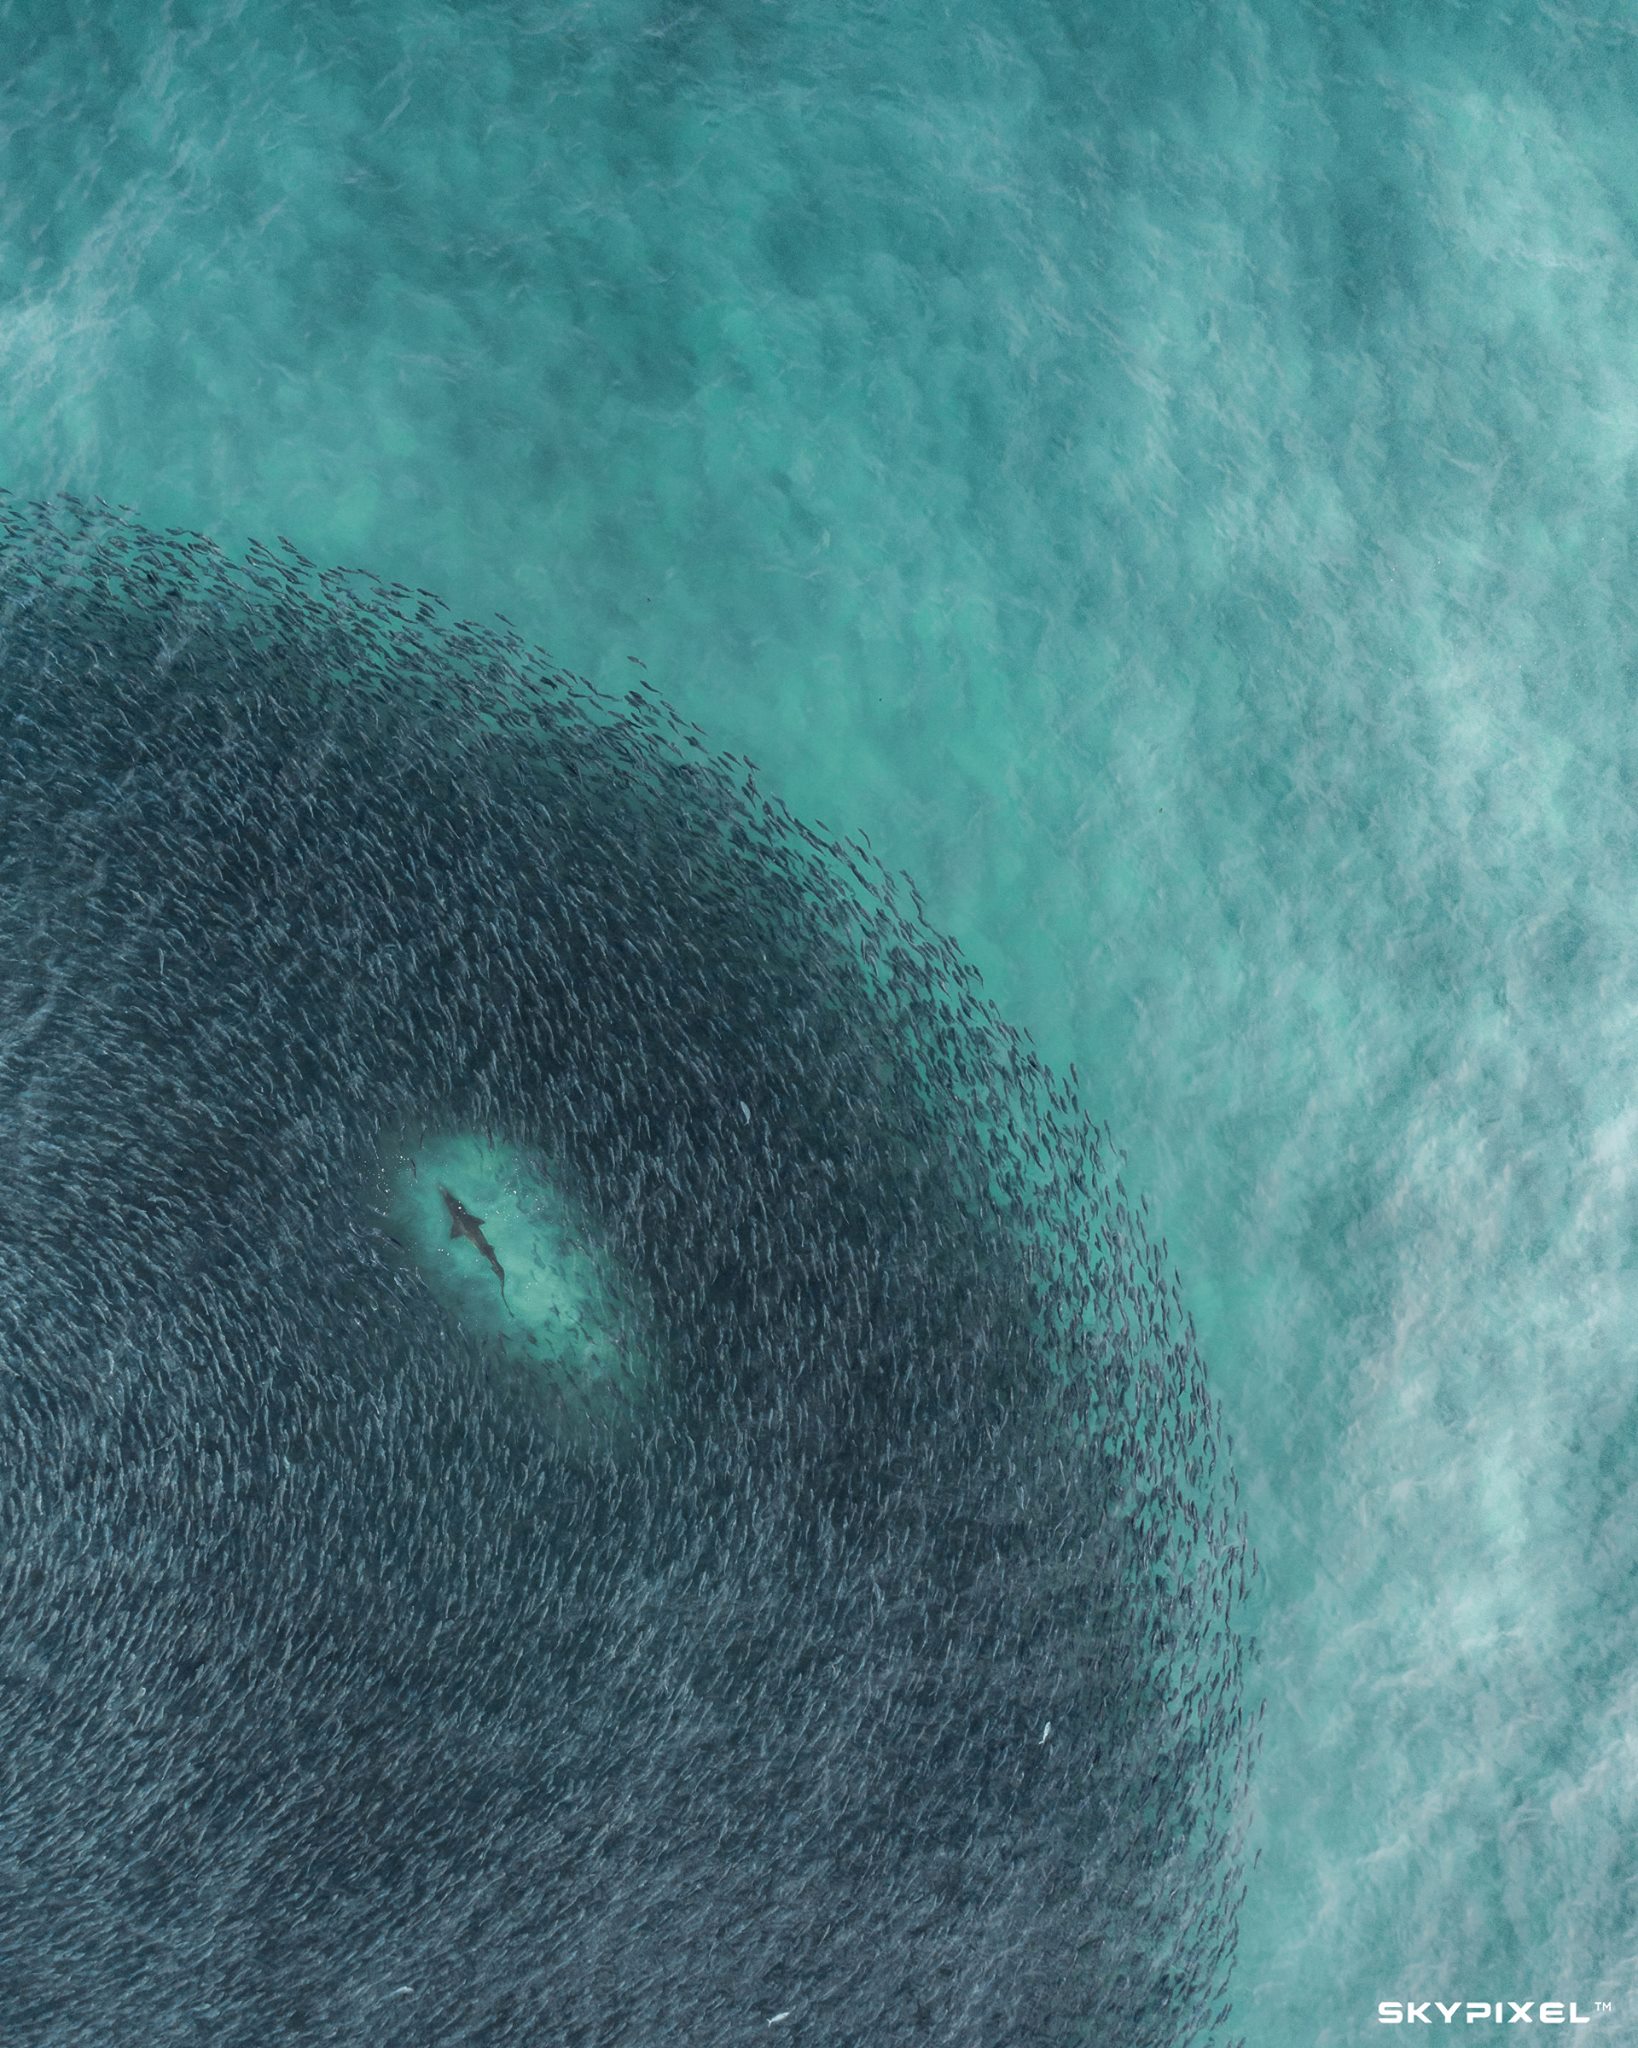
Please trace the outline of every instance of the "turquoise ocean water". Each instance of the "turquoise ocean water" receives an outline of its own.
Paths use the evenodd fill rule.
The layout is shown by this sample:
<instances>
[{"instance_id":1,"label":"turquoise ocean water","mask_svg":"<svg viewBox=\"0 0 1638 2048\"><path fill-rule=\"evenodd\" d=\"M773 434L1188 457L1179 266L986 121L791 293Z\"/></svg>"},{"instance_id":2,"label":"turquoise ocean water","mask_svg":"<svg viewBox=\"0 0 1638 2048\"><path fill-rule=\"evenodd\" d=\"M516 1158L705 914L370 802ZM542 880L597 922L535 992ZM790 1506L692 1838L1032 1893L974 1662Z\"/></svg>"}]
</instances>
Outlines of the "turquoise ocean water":
<instances>
[{"instance_id":1,"label":"turquoise ocean water","mask_svg":"<svg viewBox=\"0 0 1638 2048\"><path fill-rule=\"evenodd\" d=\"M627 657L802 815L870 836L1056 1065L1074 1061L1159 1216L1227 1416L1260 1564L1258 1688L1269 1698L1233 2017L1255 2048L1374 2040L1378 1999L1576 1999L1610 2038L1638 2038L1638 1390L1638 1112L1628 1098L1638 1002L1634 552L1638 534L1638 25L1624 7L1045 5L637 6L92 7L0 4L0 483L24 495L89 492L238 549L254 535L440 592L461 615L502 613L574 671L624 688Z\"/></svg>"}]
</instances>

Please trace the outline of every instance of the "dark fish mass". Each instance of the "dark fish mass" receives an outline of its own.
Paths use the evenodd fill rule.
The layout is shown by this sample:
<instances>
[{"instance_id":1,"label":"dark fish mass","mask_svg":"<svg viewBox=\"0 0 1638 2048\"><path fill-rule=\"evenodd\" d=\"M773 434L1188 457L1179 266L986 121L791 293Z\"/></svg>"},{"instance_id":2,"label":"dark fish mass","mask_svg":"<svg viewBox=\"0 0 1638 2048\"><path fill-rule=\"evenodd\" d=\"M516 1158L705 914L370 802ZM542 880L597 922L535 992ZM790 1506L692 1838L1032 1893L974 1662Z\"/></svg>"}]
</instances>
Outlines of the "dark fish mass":
<instances>
[{"instance_id":1,"label":"dark fish mass","mask_svg":"<svg viewBox=\"0 0 1638 2048\"><path fill-rule=\"evenodd\" d=\"M422 593L257 545L243 562L104 506L0 498L0 1427L0 2034L9 2048L436 2044L720 2048L774 2038L835 2048L1061 2048L1227 2043L1254 1712L1239 1614L1252 1564L1220 1422L1168 1262L1116 1175L1121 1158L868 847L800 823L644 687L608 697L509 633L457 621ZM645 1310L645 1393L604 1436L560 1426L545 1364L498 1371L493 1340L435 1294L379 1206L383 1157L407 1130L464 1134L521 1159ZM485 1206L520 1303L526 1276L486 1194ZM478 1221L449 1196L451 1222L500 1270Z\"/></svg>"}]
</instances>

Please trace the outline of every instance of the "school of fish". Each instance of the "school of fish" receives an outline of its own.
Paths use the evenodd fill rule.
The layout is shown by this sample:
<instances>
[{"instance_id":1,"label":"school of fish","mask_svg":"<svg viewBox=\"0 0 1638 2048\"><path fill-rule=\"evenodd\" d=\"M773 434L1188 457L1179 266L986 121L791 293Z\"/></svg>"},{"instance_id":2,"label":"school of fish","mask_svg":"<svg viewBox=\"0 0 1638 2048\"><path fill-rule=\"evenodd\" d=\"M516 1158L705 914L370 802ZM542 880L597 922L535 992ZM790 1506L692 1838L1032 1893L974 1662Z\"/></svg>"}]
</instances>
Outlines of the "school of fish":
<instances>
[{"instance_id":1,"label":"school of fish","mask_svg":"<svg viewBox=\"0 0 1638 2048\"><path fill-rule=\"evenodd\" d=\"M621 696L560 671L508 627L455 621L431 594L308 564L287 541L241 559L97 503L0 501L0 1769L0 2033L11 2048L74 2042L724 2048L769 2037L836 2048L1051 2048L1085 2040L1228 2048L1249 1777L1260 1733L1242 1612L1254 1566L1227 1440L1165 1250L1123 1184L1112 1138L983 996L974 970L867 845L794 818L639 675ZM540 1151L656 1307L662 1366L634 1434L573 1455L372 1228L369 1191L385 1132L419 1122Z\"/></svg>"}]
</instances>

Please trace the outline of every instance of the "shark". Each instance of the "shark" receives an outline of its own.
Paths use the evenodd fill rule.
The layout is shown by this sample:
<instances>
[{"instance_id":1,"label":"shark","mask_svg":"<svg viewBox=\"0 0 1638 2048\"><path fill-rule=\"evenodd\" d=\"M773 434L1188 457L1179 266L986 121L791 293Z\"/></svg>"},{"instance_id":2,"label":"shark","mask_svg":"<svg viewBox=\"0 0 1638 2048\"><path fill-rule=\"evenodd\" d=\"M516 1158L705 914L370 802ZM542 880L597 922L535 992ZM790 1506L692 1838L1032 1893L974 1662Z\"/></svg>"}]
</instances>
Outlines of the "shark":
<instances>
[{"instance_id":1,"label":"shark","mask_svg":"<svg viewBox=\"0 0 1638 2048\"><path fill-rule=\"evenodd\" d=\"M447 1187L439 1186L439 1192L451 1219L450 1239L464 1239L472 1244L493 1270L500 1284L501 1297L511 1314L510 1305L506 1300L504 1271L493 1249L482 1231L483 1219L472 1214Z\"/></svg>"}]
</instances>

